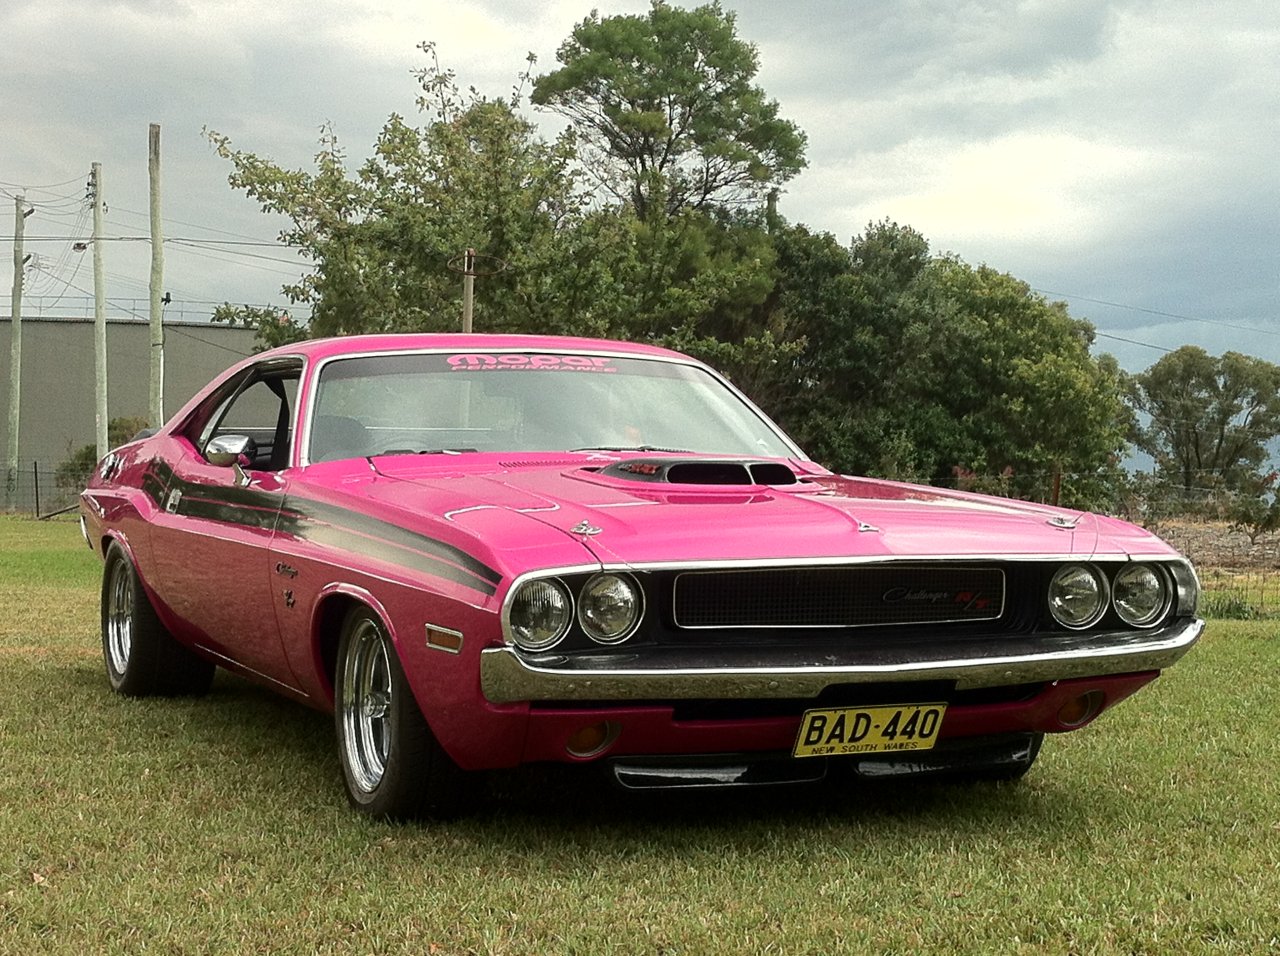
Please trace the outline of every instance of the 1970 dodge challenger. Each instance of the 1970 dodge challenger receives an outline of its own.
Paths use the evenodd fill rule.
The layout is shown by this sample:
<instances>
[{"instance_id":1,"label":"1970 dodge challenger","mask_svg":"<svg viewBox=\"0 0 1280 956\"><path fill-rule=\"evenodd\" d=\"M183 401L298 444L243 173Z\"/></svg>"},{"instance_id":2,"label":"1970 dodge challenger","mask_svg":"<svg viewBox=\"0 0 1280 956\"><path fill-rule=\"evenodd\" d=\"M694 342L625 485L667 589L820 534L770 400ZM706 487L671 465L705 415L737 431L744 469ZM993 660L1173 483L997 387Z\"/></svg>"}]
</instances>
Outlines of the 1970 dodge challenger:
<instances>
[{"instance_id":1,"label":"1970 dodge challenger","mask_svg":"<svg viewBox=\"0 0 1280 956\"><path fill-rule=\"evenodd\" d=\"M99 464L81 500L84 534L103 559L102 642L108 681L122 695L202 694L219 665L333 715L340 761L352 805L376 816L432 815L458 810L477 771L541 761L601 763L627 788L816 781L837 765L862 775L934 773L1013 779L1033 764L1045 734L1080 729L1179 659L1200 636L1197 577L1187 561L1145 530L1101 515L829 472L815 463L718 373L674 351L610 341L526 336L400 335L320 340L264 352L223 373L154 434L116 449Z\"/></svg>"}]
</instances>

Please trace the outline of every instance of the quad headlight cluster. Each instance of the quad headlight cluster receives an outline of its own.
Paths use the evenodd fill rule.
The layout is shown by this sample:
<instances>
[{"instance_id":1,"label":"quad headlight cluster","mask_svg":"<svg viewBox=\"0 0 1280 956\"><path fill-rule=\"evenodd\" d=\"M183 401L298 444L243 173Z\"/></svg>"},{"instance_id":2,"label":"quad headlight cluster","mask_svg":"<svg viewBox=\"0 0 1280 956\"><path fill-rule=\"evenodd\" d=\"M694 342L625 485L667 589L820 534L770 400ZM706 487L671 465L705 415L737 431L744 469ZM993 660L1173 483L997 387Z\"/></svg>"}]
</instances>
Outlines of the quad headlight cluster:
<instances>
[{"instance_id":1,"label":"quad headlight cluster","mask_svg":"<svg viewBox=\"0 0 1280 956\"><path fill-rule=\"evenodd\" d=\"M1179 590L1167 569L1159 564L1137 563L1124 565L1110 577L1101 569L1091 564L1065 564L1055 572L1050 581L1048 591L1048 606L1053 617L1061 626L1075 630L1087 629L1099 621L1110 608L1114 608L1116 615L1127 625L1138 628L1152 627L1164 618L1172 605Z\"/></svg>"},{"instance_id":2,"label":"quad headlight cluster","mask_svg":"<svg viewBox=\"0 0 1280 956\"><path fill-rule=\"evenodd\" d=\"M592 641L603 645L620 644L636 632L644 612L644 602L642 588L630 574L602 571L589 577L575 594L558 578L532 579L519 584L509 603L508 622L511 639L521 648L530 651L545 651L557 645L570 631L575 619L584 634Z\"/></svg>"},{"instance_id":3,"label":"quad headlight cluster","mask_svg":"<svg viewBox=\"0 0 1280 956\"><path fill-rule=\"evenodd\" d=\"M529 578L519 583L507 601L505 616L506 631L509 641L525 651L540 652L554 648L571 635L579 646L586 640L598 645L617 645L629 640L639 629L645 610L644 590L633 575L624 572L606 571L583 576ZM1199 586L1190 565L1138 562L1102 567L1082 561L1059 566L1048 581L1047 606L1057 624L1072 631L1090 629L1111 611L1125 625L1135 628L1152 628L1165 620L1176 605L1179 614L1195 613Z\"/></svg>"}]
</instances>

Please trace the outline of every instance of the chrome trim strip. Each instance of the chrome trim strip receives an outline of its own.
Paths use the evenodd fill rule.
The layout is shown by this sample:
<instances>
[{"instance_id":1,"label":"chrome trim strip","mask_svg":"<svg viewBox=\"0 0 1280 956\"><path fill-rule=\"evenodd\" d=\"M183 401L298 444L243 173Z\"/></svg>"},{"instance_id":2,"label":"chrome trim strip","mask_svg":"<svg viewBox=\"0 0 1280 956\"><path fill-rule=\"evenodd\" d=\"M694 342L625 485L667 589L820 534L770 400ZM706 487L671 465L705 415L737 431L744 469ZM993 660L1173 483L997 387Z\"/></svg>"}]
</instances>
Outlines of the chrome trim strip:
<instances>
[{"instance_id":1,"label":"chrome trim strip","mask_svg":"<svg viewBox=\"0 0 1280 956\"><path fill-rule=\"evenodd\" d=\"M677 614L679 598L678 593L681 579L693 575L709 575L717 572L706 570L681 573L676 576L672 584L671 605L672 620L676 628L685 631L714 630L751 630L768 629L805 630L843 628L919 626L929 626L958 623L994 621L999 619L1005 611L1008 599L1007 586L1007 577L1002 568L970 567L943 561L943 565L949 570L971 570L994 571L1000 575L1000 610L993 615L943 619L930 618L926 619L860 623L855 621L844 622L840 624L726 624L697 625L681 624ZM788 566L783 567L738 569L750 572L782 571L789 570ZM936 562L917 559L922 567L930 567Z\"/></svg>"},{"instance_id":2,"label":"chrome trim strip","mask_svg":"<svg viewBox=\"0 0 1280 956\"><path fill-rule=\"evenodd\" d=\"M811 567L840 567L853 565L903 563L993 562L1019 564L1024 563L1103 562L1126 563L1138 561L1190 566L1187 558L1171 553L1097 553L1088 555L1065 553L1011 554L1007 552L985 553L893 554L853 555L821 557L785 557L625 562L621 561L603 562L597 565L549 568L526 572L520 577L553 576L586 570L621 571L660 571L677 569L682 571L776 569Z\"/></svg>"},{"instance_id":3,"label":"chrome trim strip","mask_svg":"<svg viewBox=\"0 0 1280 956\"><path fill-rule=\"evenodd\" d=\"M815 783L825 778L829 766L824 760L798 761L787 758L772 758L755 755L727 755L703 759L675 757L663 758L618 758L610 763L616 783L629 790L747 787L765 787Z\"/></svg>"},{"instance_id":4,"label":"chrome trim strip","mask_svg":"<svg viewBox=\"0 0 1280 956\"><path fill-rule=\"evenodd\" d=\"M507 647L486 648L481 654L481 686L486 699L494 703L534 700L598 700L623 702L637 700L814 697L833 684L943 680L952 681L959 690L1158 670L1171 666L1196 643L1205 626L1201 619L1151 632L1107 632L1088 639L1073 631L1062 637L1063 649L985 657L921 658L920 647L913 647L910 658L892 649L866 649L861 660L843 664L752 667L724 666L653 668L639 665L635 653L619 653L619 665L571 668L539 666ZM1051 648L1053 640L1039 639Z\"/></svg>"},{"instance_id":5,"label":"chrome trim strip","mask_svg":"<svg viewBox=\"0 0 1280 956\"><path fill-rule=\"evenodd\" d=\"M195 647L205 654L216 658L226 667L238 673L251 675L255 678L268 682L291 693L310 699L310 695L301 689L292 685L279 680L245 665L236 659L221 653L203 644L196 644Z\"/></svg>"}]
</instances>

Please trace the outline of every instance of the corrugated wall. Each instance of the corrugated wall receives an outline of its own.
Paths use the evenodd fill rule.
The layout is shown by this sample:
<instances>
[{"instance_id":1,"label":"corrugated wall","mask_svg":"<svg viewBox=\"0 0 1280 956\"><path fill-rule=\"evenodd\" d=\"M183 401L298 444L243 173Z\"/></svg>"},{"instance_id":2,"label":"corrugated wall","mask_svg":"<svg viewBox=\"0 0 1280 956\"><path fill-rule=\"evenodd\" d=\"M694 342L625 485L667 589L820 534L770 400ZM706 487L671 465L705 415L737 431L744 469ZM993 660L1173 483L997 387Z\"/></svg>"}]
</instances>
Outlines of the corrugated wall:
<instances>
[{"instance_id":1,"label":"corrugated wall","mask_svg":"<svg viewBox=\"0 0 1280 956\"><path fill-rule=\"evenodd\" d=\"M93 320L40 318L22 320L22 399L19 448L19 510L34 511L38 493L42 513L58 505L59 491L53 484L53 471L74 450L95 441ZM171 415L214 375L253 351L254 335L250 330L210 324L166 324L165 347L165 415ZM144 321L108 321L108 417L147 417L149 400L149 327ZM8 459L8 410L11 350L11 319L0 316L0 471Z\"/></svg>"}]
</instances>

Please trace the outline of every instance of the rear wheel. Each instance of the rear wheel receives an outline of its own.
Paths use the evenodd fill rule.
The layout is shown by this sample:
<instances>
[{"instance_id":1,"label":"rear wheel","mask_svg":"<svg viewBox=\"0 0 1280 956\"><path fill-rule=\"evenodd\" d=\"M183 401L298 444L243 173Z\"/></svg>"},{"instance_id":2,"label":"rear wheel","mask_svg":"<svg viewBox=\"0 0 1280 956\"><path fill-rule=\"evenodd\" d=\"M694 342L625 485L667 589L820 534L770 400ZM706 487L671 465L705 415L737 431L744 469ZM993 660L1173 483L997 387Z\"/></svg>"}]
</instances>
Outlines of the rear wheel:
<instances>
[{"instance_id":1,"label":"rear wheel","mask_svg":"<svg viewBox=\"0 0 1280 956\"><path fill-rule=\"evenodd\" d=\"M396 653L378 618L366 608L358 607L349 612L344 623L338 651L335 687L335 724L339 756L350 803L369 815L394 819L452 815L462 808L470 781L440 746L418 708Z\"/></svg>"},{"instance_id":2,"label":"rear wheel","mask_svg":"<svg viewBox=\"0 0 1280 956\"><path fill-rule=\"evenodd\" d=\"M113 543L108 550L105 562L101 601L101 625L104 662L110 684L116 692L129 696L163 696L200 695L208 692L215 670L214 664L198 656L175 640L160 622L128 555L119 544Z\"/></svg>"}]
</instances>

